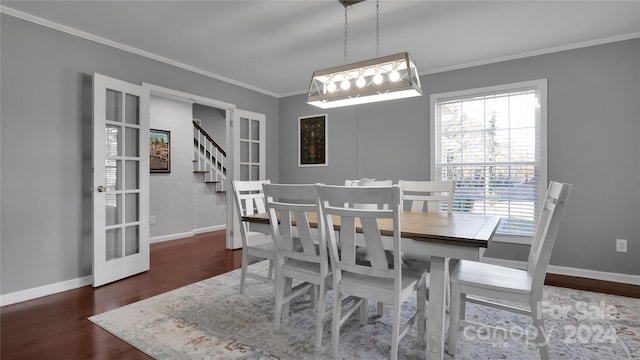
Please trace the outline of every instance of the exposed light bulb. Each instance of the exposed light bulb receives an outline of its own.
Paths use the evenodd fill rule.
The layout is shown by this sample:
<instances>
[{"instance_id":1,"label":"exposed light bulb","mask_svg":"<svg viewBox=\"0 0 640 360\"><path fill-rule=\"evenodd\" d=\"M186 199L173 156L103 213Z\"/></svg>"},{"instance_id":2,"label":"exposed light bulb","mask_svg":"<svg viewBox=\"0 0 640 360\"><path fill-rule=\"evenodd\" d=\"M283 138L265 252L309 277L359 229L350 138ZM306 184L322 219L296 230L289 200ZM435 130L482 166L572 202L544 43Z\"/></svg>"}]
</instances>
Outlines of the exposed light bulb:
<instances>
[{"instance_id":1,"label":"exposed light bulb","mask_svg":"<svg viewBox=\"0 0 640 360\"><path fill-rule=\"evenodd\" d=\"M327 88L328 92L332 93L336 91L336 86L334 82L330 82L327 86Z\"/></svg>"},{"instance_id":2,"label":"exposed light bulb","mask_svg":"<svg viewBox=\"0 0 640 360\"><path fill-rule=\"evenodd\" d=\"M383 78L382 76L378 71L374 76L373 78L373 82L377 85L381 84L383 82Z\"/></svg>"},{"instance_id":3,"label":"exposed light bulb","mask_svg":"<svg viewBox=\"0 0 640 360\"><path fill-rule=\"evenodd\" d=\"M341 87L343 90L347 90L351 87L349 86L351 85L349 80L345 78L341 83Z\"/></svg>"},{"instance_id":4,"label":"exposed light bulb","mask_svg":"<svg viewBox=\"0 0 640 360\"><path fill-rule=\"evenodd\" d=\"M365 86L366 84L366 82L363 76L360 76L356 81L356 86L359 88L361 88Z\"/></svg>"},{"instance_id":5,"label":"exposed light bulb","mask_svg":"<svg viewBox=\"0 0 640 360\"><path fill-rule=\"evenodd\" d=\"M395 82L399 80L400 76L399 72L395 69L389 74L389 80L393 82Z\"/></svg>"}]
</instances>

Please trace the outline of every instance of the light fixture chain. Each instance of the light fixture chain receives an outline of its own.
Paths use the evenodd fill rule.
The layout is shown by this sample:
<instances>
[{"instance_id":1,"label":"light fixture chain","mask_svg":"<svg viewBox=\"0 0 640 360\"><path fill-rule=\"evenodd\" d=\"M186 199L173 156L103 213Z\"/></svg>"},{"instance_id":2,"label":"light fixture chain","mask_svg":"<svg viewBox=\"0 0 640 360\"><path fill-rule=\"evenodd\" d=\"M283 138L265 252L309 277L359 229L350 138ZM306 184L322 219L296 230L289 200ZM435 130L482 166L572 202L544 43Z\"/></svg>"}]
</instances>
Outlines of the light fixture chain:
<instances>
[{"instance_id":1,"label":"light fixture chain","mask_svg":"<svg viewBox=\"0 0 640 360\"><path fill-rule=\"evenodd\" d=\"M376 57L379 57L379 28L380 24L379 17L379 0L376 0Z\"/></svg>"},{"instance_id":2,"label":"light fixture chain","mask_svg":"<svg viewBox=\"0 0 640 360\"><path fill-rule=\"evenodd\" d=\"M347 45L348 25L348 18L347 14L348 8L347 6L344 6L345 10L345 14L344 19L345 17L344 34L344 63L347 64Z\"/></svg>"}]
</instances>

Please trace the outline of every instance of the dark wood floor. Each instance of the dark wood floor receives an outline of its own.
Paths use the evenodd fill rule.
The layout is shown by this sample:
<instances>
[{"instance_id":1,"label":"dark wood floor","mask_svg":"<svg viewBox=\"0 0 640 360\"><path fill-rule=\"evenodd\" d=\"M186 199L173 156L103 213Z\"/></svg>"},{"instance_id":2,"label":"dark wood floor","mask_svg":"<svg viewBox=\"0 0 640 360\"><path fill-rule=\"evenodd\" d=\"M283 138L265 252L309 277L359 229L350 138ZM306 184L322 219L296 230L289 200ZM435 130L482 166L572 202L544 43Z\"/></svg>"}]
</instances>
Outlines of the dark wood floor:
<instances>
[{"instance_id":1,"label":"dark wood floor","mask_svg":"<svg viewBox=\"0 0 640 360\"><path fill-rule=\"evenodd\" d=\"M219 231L188 238L160 243L151 245L151 268L148 272L95 289L88 286L45 297L7 306L1 308L0 360L24 359L150 359L145 354L91 323L88 317L196 282L241 267L241 252L225 250L225 231ZM640 287L557 275L547 275L547 284L615 294L640 298Z\"/></svg>"}]
</instances>

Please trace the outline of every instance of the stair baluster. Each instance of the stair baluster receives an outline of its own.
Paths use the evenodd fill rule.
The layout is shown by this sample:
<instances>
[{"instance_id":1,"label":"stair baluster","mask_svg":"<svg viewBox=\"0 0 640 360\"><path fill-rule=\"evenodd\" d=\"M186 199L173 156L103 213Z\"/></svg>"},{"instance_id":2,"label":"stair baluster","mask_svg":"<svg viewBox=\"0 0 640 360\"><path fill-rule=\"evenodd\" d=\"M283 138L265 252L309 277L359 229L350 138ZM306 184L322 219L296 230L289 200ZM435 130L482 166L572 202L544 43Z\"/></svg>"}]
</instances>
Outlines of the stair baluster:
<instances>
[{"instance_id":1,"label":"stair baluster","mask_svg":"<svg viewBox=\"0 0 640 360\"><path fill-rule=\"evenodd\" d=\"M194 173L200 173L204 174L203 179L205 183L215 184L217 193L226 191L225 187L226 181L226 152L194 121Z\"/></svg>"}]
</instances>

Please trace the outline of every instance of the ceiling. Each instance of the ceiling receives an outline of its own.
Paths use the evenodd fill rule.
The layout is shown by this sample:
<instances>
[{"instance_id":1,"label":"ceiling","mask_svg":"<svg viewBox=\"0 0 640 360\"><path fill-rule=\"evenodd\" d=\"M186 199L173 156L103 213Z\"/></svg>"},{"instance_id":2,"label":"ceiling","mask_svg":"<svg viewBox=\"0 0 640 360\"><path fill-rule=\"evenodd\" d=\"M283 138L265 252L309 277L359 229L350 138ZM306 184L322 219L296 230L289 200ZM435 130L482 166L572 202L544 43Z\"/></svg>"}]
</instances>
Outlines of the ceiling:
<instances>
[{"instance_id":1,"label":"ceiling","mask_svg":"<svg viewBox=\"0 0 640 360\"><path fill-rule=\"evenodd\" d=\"M87 33L105 42L143 54L278 97L306 92L313 71L344 64L344 8L337 0L257 1L1 1L3 12L58 28L63 24L70 33ZM616 40L640 37L640 1L426 1L382 0L380 4L380 56L408 51L416 61L420 73L424 74ZM376 14L375 1L369 0L349 7L348 13L347 63L376 57Z\"/></svg>"}]
</instances>

